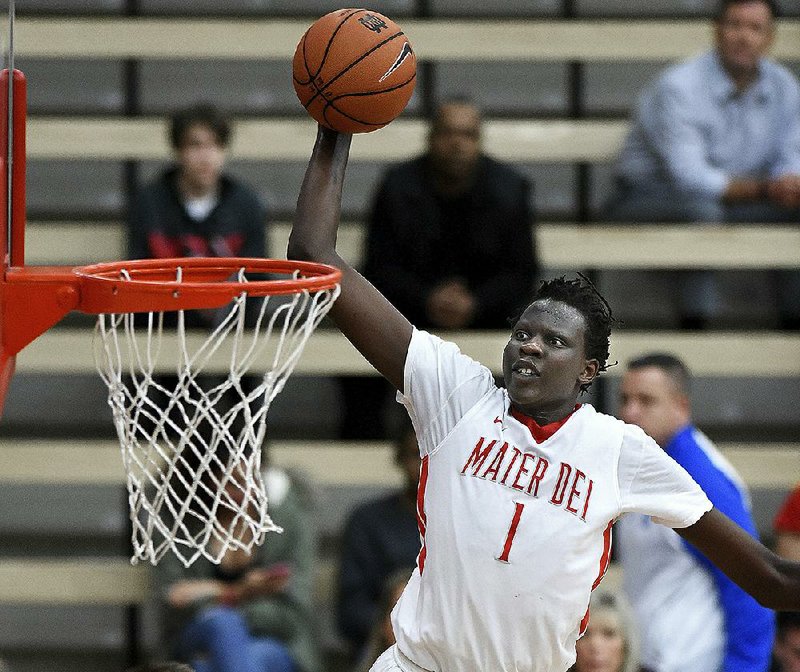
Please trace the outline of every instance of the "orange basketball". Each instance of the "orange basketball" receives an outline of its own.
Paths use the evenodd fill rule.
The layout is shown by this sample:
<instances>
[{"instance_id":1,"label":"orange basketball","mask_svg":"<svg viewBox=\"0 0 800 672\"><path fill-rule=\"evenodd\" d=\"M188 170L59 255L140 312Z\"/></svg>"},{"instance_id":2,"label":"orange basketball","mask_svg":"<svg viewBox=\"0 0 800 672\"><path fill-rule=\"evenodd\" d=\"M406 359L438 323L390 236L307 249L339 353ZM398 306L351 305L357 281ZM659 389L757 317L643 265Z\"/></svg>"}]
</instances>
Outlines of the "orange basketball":
<instances>
[{"instance_id":1,"label":"orange basketball","mask_svg":"<svg viewBox=\"0 0 800 672\"><path fill-rule=\"evenodd\" d=\"M297 45L293 61L293 84L298 97L310 115L321 124L334 130L349 133L365 133L384 127L403 111L413 92L416 79L416 59L408 39L397 24L379 13L363 9L341 9L323 16L311 25Z\"/></svg>"}]
</instances>

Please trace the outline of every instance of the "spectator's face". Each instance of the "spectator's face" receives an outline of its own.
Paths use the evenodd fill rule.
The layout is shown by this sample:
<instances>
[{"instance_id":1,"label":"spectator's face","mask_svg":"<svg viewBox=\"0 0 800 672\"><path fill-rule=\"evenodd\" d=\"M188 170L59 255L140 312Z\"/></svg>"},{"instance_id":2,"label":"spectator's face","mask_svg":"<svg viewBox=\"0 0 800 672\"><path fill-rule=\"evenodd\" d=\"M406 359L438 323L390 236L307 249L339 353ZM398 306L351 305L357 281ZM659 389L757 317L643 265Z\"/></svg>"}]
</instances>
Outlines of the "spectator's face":
<instances>
[{"instance_id":1,"label":"spectator's face","mask_svg":"<svg viewBox=\"0 0 800 672\"><path fill-rule=\"evenodd\" d=\"M661 446L665 446L676 432L688 422L689 404L687 397L679 390L677 384L660 367L646 366L627 371L623 378L620 391L620 416L625 422L639 426Z\"/></svg>"},{"instance_id":2,"label":"spectator's face","mask_svg":"<svg viewBox=\"0 0 800 672\"><path fill-rule=\"evenodd\" d=\"M621 672L625 661L625 641L618 620L612 613L602 613L592 614L585 635L576 643L576 672Z\"/></svg>"},{"instance_id":3,"label":"spectator's face","mask_svg":"<svg viewBox=\"0 0 800 672\"><path fill-rule=\"evenodd\" d=\"M468 104L447 104L442 107L432 126L429 143L429 150L435 169L450 179L460 179L472 173L479 158L481 147L480 129L481 123L479 111L473 106Z\"/></svg>"},{"instance_id":4,"label":"spectator's face","mask_svg":"<svg viewBox=\"0 0 800 672\"><path fill-rule=\"evenodd\" d=\"M193 124L187 128L183 136L181 145L177 151L177 159L181 173L181 178L191 191L198 194L206 194L216 190L221 174L225 159L225 149L212 129L204 124Z\"/></svg>"},{"instance_id":5,"label":"spectator's face","mask_svg":"<svg viewBox=\"0 0 800 672\"><path fill-rule=\"evenodd\" d=\"M728 72L735 77L751 75L756 72L759 60L769 50L774 34L774 21L767 5L757 0L731 4L715 26L717 48L723 63Z\"/></svg>"},{"instance_id":6,"label":"spectator's face","mask_svg":"<svg viewBox=\"0 0 800 672\"><path fill-rule=\"evenodd\" d=\"M794 627L789 628L777 638L774 651L776 660L780 663L780 672L800 672L800 628Z\"/></svg>"}]
</instances>

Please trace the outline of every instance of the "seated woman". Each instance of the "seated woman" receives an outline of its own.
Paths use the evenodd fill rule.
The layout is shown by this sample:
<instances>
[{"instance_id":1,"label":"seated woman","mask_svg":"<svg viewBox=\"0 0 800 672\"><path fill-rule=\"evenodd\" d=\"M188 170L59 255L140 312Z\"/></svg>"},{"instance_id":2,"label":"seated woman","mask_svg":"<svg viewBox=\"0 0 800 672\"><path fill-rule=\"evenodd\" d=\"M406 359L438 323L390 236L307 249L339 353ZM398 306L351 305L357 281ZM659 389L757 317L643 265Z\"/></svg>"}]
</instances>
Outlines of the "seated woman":
<instances>
[{"instance_id":1,"label":"seated woman","mask_svg":"<svg viewBox=\"0 0 800 672\"><path fill-rule=\"evenodd\" d=\"M571 672L638 672L640 669L638 661L638 642L636 629L627 603L622 596L599 589L593 593L590 603L590 617L585 634L576 643L576 662Z\"/></svg>"}]
</instances>

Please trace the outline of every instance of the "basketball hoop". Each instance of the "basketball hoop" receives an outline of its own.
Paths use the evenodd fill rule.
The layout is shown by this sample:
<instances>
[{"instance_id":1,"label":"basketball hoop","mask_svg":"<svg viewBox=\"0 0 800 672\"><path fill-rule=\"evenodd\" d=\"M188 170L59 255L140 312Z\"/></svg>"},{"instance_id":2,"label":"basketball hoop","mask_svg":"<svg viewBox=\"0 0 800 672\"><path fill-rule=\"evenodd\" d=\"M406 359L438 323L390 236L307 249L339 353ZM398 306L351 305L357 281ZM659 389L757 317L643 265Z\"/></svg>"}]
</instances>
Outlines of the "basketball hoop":
<instances>
[{"instance_id":1,"label":"basketball hoop","mask_svg":"<svg viewBox=\"0 0 800 672\"><path fill-rule=\"evenodd\" d=\"M72 310L99 315L94 338L96 366L105 383L126 470L134 563L145 560L155 565L170 549L187 567L202 555L217 564L229 549L249 551L270 531L278 530L267 513L267 499L261 473L261 457L269 405L283 388L310 337L338 296L341 271L320 263L242 258L180 258L114 262L74 268L9 266L0 280L0 296L3 360L11 374L15 355ZM190 330L187 319L199 314L207 328Z\"/></svg>"},{"instance_id":2,"label":"basketball hoop","mask_svg":"<svg viewBox=\"0 0 800 672\"><path fill-rule=\"evenodd\" d=\"M268 407L285 385L307 341L338 296L340 271L320 264L269 260L217 258L157 260L108 263L74 269L81 282L81 310L99 313L95 334L95 354L98 371L109 389L108 402L111 407L126 470L134 563L144 559L155 565L166 552L173 551L187 567L202 555L217 564L229 549L249 551L270 531L280 530L269 517L260 467ZM186 329L186 311L201 308L212 322L209 332L199 335ZM179 351L167 351L164 335L173 321ZM207 372L212 363L225 363L227 374L215 376ZM166 360L173 367L171 376L157 375ZM258 280L254 275L283 274L285 279ZM256 368L259 372L251 386L245 385L245 377Z\"/></svg>"},{"instance_id":3,"label":"basketball hoop","mask_svg":"<svg viewBox=\"0 0 800 672\"><path fill-rule=\"evenodd\" d=\"M249 551L276 527L269 517L261 470L261 451L265 435L267 410L293 370L307 340L338 296L341 272L327 265L304 262L242 258L188 258L128 261L82 266L25 266L26 78L10 64L0 71L0 415L15 370L16 355L73 310L98 315L95 343L96 365L106 384L125 466L132 527L133 563L144 559L154 564L171 549L187 567L201 555L218 563L228 549ZM186 328L190 309L203 315L205 328L198 333ZM165 338L165 332L174 329L176 338ZM227 372L212 378L210 370Z\"/></svg>"}]
</instances>

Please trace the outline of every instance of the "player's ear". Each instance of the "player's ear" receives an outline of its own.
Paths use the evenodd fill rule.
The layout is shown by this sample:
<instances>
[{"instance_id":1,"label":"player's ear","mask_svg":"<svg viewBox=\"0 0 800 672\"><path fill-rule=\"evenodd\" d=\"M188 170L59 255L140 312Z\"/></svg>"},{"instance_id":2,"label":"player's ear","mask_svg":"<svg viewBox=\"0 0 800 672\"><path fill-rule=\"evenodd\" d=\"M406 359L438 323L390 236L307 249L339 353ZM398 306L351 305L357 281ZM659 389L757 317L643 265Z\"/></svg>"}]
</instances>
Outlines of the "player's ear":
<instances>
[{"instance_id":1,"label":"player's ear","mask_svg":"<svg viewBox=\"0 0 800 672\"><path fill-rule=\"evenodd\" d=\"M591 383L597 376L600 369L600 365L598 359L586 359L584 362L584 367L578 378L579 385L586 385Z\"/></svg>"}]
</instances>

